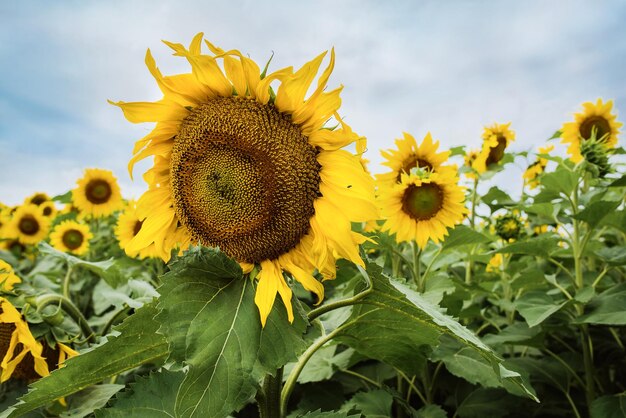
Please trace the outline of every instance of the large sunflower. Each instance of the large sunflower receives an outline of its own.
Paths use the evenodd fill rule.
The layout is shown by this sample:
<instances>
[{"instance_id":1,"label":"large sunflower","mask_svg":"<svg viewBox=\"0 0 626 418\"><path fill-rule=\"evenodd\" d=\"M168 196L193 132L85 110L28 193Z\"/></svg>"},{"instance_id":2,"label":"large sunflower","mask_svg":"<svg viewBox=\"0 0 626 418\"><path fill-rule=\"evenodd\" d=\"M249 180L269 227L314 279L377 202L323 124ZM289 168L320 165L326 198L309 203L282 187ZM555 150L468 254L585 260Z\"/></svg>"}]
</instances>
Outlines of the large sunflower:
<instances>
[{"instance_id":1,"label":"large sunflower","mask_svg":"<svg viewBox=\"0 0 626 418\"><path fill-rule=\"evenodd\" d=\"M491 126L484 127L483 136L482 134L483 142L481 150L475 159L472 166L479 174L485 172L490 165L499 163L504 156L505 150L515 139L515 132L510 129L510 122L506 124L501 124L495 123Z\"/></svg>"},{"instance_id":2,"label":"large sunflower","mask_svg":"<svg viewBox=\"0 0 626 418\"><path fill-rule=\"evenodd\" d=\"M15 273L11 265L4 261L0 259L0 293L3 291L10 291L13 289L14 285L21 282L21 280Z\"/></svg>"},{"instance_id":3,"label":"large sunflower","mask_svg":"<svg viewBox=\"0 0 626 418\"><path fill-rule=\"evenodd\" d=\"M446 170L438 172L413 172L408 175L403 172L400 183L387 188L381 188L379 199L382 215L386 220L381 230L396 234L396 242L415 241L420 248L424 248L430 238L436 243L442 240L448 233L447 228L452 227L461 222L467 210L464 206L464 188L458 185L459 180L453 170Z\"/></svg>"},{"instance_id":4,"label":"large sunflower","mask_svg":"<svg viewBox=\"0 0 626 418\"><path fill-rule=\"evenodd\" d=\"M23 320L21 315L17 310L7 299L0 296L0 383L7 381L15 372L20 373L19 367L33 367L36 374L41 377L49 375L48 365L43 355L43 346L33 336L30 331L27 323ZM29 366L25 360L29 354L33 361L33 365Z\"/></svg>"},{"instance_id":5,"label":"large sunflower","mask_svg":"<svg viewBox=\"0 0 626 418\"><path fill-rule=\"evenodd\" d=\"M126 208L119 216L115 230L115 234L119 242L120 248L124 250L131 257L138 257L142 259L149 257L159 257L155 249L154 243L147 247L137 252L130 252L127 248L132 239L138 234L142 227L143 222L139 217L137 213L136 202L132 201L128 203Z\"/></svg>"},{"instance_id":6,"label":"large sunflower","mask_svg":"<svg viewBox=\"0 0 626 418\"><path fill-rule=\"evenodd\" d=\"M75 221L66 220L56 226L50 235L50 241L53 247L60 251L80 256L86 253L89 248L89 240L93 238L93 235L90 230L88 225L79 223Z\"/></svg>"},{"instance_id":7,"label":"large sunflower","mask_svg":"<svg viewBox=\"0 0 626 418\"><path fill-rule=\"evenodd\" d=\"M278 291L292 320L291 291L282 272L288 272L308 290L323 298L323 286L312 275L316 269L328 278L334 277L335 258L342 257L362 265L357 246L365 237L351 231L351 223L377 218L373 198L373 181L364 171L359 157L342 148L360 139L338 116L341 87L325 92L326 84L334 66L334 52L309 96L305 97L318 72L326 53L321 54L295 72L289 67L264 75L254 61L235 50L225 51L205 41L212 54L201 53L203 36L200 32L186 49L182 44L165 43L191 64L191 73L168 76L161 75L148 49L146 63L165 97L157 102L116 103L130 122L158 122L153 131L137 142L129 166L149 156L154 156L154 166L143 175L150 188L138 201L137 212L143 223L141 229L125 249L132 253L153 245L160 256L167 261L173 248L184 248L193 242L217 247L238 261L247 273L260 264L255 301L264 325ZM331 116L341 126L337 129L324 128ZM269 85L273 82L279 83L276 93Z\"/></svg>"},{"instance_id":8,"label":"large sunflower","mask_svg":"<svg viewBox=\"0 0 626 418\"><path fill-rule=\"evenodd\" d=\"M430 170L438 170L442 164L446 162L450 154L450 151L437 152L439 145L439 141L434 142L430 133L427 134L419 146L413 136L407 133L403 133L403 139L395 139L396 149L381 150L381 155L387 160L381 164L391 167L392 172L377 175L377 180L380 185L392 185L400 182L401 174L410 172L412 168L422 168Z\"/></svg>"},{"instance_id":9,"label":"large sunflower","mask_svg":"<svg viewBox=\"0 0 626 418\"><path fill-rule=\"evenodd\" d=\"M21 244L36 244L40 241L46 238L49 231L50 220L42 215L39 207L33 204L26 204L19 207L12 216L11 221L7 227L6 234L12 238L16 238Z\"/></svg>"},{"instance_id":10,"label":"large sunflower","mask_svg":"<svg viewBox=\"0 0 626 418\"><path fill-rule=\"evenodd\" d=\"M80 212L88 216L99 217L107 216L123 207L123 203L119 186L116 179L111 171L101 169L93 168L85 170L85 175L77 181L77 186L72 192L73 205L78 208Z\"/></svg>"},{"instance_id":11,"label":"large sunflower","mask_svg":"<svg viewBox=\"0 0 626 418\"><path fill-rule=\"evenodd\" d=\"M607 149L614 148L617 143L619 133L619 129L623 124L616 121L617 114L610 113L614 102L610 100L603 104L603 99L598 99L596 103L588 102L583 103L583 112L574 114L574 122L565 123L562 128L561 143L569 144L567 151L570 155L570 159L575 163L581 162L583 158L580 150L581 140L589 140L595 133L595 138L602 141Z\"/></svg>"}]
</instances>

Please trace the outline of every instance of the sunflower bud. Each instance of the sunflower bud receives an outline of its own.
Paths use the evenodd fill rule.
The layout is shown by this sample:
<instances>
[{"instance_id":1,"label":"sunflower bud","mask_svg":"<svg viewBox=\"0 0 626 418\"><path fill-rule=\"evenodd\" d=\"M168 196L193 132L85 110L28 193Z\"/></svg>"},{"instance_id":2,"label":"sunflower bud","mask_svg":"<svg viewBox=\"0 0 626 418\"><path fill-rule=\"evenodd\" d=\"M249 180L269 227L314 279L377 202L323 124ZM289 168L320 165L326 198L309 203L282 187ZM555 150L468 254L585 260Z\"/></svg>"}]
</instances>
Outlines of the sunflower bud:
<instances>
[{"instance_id":1,"label":"sunflower bud","mask_svg":"<svg viewBox=\"0 0 626 418\"><path fill-rule=\"evenodd\" d=\"M508 214L501 216L496 219L495 230L496 234L501 238L506 241L516 240L520 238L523 233L523 225L522 221L519 217L514 214Z\"/></svg>"},{"instance_id":2,"label":"sunflower bud","mask_svg":"<svg viewBox=\"0 0 626 418\"><path fill-rule=\"evenodd\" d=\"M587 163L585 169L598 177L603 178L612 170L608 160L609 151L606 147L606 145L602 139L598 140L593 135L589 140L582 140L580 150L582 155L586 163Z\"/></svg>"}]
</instances>

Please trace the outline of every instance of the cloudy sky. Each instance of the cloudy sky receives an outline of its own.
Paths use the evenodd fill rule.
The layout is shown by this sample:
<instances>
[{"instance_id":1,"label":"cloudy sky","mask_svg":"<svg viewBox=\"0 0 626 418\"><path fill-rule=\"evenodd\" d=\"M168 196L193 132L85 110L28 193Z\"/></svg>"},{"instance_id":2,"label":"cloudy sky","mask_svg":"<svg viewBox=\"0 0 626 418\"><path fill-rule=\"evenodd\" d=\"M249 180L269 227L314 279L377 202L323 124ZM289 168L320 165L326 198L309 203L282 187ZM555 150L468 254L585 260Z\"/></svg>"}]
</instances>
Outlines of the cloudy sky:
<instances>
[{"instance_id":1,"label":"cloudy sky","mask_svg":"<svg viewBox=\"0 0 626 418\"><path fill-rule=\"evenodd\" d=\"M379 149L392 146L392 140L406 131L421 139L429 131L447 147L459 145L478 146L483 125L510 121L518 136L513 149L530 150L541 144L579 109L581 103L598 98L614 99L618 111L626 112L626 1L395 1L206 1L4 1L0 2L0 191L0 201L14 205L36 190L57 194L71 189L86 167L109 168L116 174L126 197L138 197L145 187L138 175L132 183L125 169L134 141L150 130L150 125L130 125L106 99L133 101L158 100L161 95L143 63L146 48L150 48L164 74L189 72L184 60L172 56L161 39L187 44L197 32L204 32L207 39L227 49L237 48L263 64L274 51L273 69L302 64L334 45L338 60L329 86L344 85L342 113L354 129L370 139L368 157L379 172ZM148 166L139 164L137 175Z\"/></svg>"}]
</instances>

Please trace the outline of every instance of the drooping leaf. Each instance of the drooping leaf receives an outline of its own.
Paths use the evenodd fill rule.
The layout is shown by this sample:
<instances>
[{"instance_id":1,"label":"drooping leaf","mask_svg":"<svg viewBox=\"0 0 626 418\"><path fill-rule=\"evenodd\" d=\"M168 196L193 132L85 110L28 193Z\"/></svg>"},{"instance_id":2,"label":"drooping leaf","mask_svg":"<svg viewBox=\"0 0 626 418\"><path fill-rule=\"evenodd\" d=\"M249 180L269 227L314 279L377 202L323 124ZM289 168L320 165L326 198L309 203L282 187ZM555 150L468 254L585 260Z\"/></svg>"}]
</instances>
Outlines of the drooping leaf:
<instances>
[{"instance_id":1,"label":"drooping leaf","mask_svg":"<svg viewBox=\"0 0 626 418\"><path fill-rule=\"evenodd\" d=\"M595 297L591 299L586 309L587 313L576 320L575 323L586 323L606 325L626 325L626 283L622 283L608 289Z\"/></svg>"},{"instance_id":2,"label":"drooping leaf","mask_svg":"<svg viewBox=\"0 0 626 418\"><path fill-rule=\"evenodd\" d=\"M148 376L138 378L135 383L131 384L130 388L118 394L110 407L96 411L96 418L124 418L128 417L139 418L168 418L175 417L175 406L176 394L185 374L182 372L174 372L163 369Z\"/></svg>"},{"instance_id":3,"label":"drooping leaf","mask_svg":"<svg viewBox=\"0 0 626 418\"><path fill-rule=\"evenodd\" d=\"M176 395L175 411L177 417L225 416L238 409L255 394L260 377L266 373L274 373L277 368L294 359L304 347L302 334L307 328L296 300L293 301L296 319L293 325L288 322L285 308L278 297L264 329L262 329L258 311L254 302L255 293L252 282L248 278L244 278L238 264L218 250L205 248L194 248L173 265L171 271L163 277L163 285L158 289L162 296L158 305L160 312L155 318L161 325L160 332L167 337L170 346L171 360L188 365L189 369Z\"/></svg>"},{"instance_id":4,"label":"drooping leaf","mask_svg":"<svg viewBox=\"0 0 626 418\"><path fill-rule=\"evenodd\" d=\"M438 405L431 404L423 407L418 410L415 418L447 418L448 416L444 410Z\"/></svg>"},{"instance_id":5,"label":"drooping leaf","mask_svg":"<svg viewBox=\"0 0 626 418\"><path fill-rule=\"evenodd\" d=\"M492 212L503 207L508 206L512 206L516 205L516 202L512 200L508 194L497 187L493 185L488 192L481 196L481 201L489 206Z\"/></svg>"},{"instance_id":6,"label":"drooping leaf","mask_svg":"<svg viewBox=\"0 0 626 418\"><path fill-rule=\"evenodd\" d=\"M449 231L449 236L445 240L443 244L443 250L448 250L458 246L470 244L476 244L485 243L491 241L489 237L466 226L460 225Z\"/></svg>"},{"instance_id":7,"label":"drooping leaf","mask_svg":"<svg viewBox=\"0 0 626 418\"><path fill-rule=\"evenodd\" d=\"M623 393L618 395L600 397L594 400L591 406L591 418L626 418L626 394Z\"/></svg>"},{"instance_id":8,"label":"drooping leaf","mask_svg":"<svg viewBox=\"0 0 626 418\"><path fill-rule=\"evenodd\" d=\"M555 301L543 291L531 291L523 295L515 301L515 307L526 321L531 328L541 323L553 314L557 312L567 304L567 301Z\"/></svg>"},{"instance_id":9,"label":"drooping leaf","mask_svg":"<svg viewBox=\"0 0 626 418\"><path fill-rule=\"evenodd\" d=\"M72 397L68 404L69 409L60 415L61 418L83 418L92 413L97 409L103 407L109 400L113 396L122 389L124 388L124 385L114 384L101 384L89 387L80 392Z\"/></svg>"},{"instance_id":10,"label":"drooping leaf","mask_svg":"<svg viewBox=\"0 0 626 418\"><path fill-rule=\"evenodd\" d=\"M586 222L590 228L594 228L601 223L601 222L605 217L613 212L621 203L621 201L610 201L600 200L590 204L576 215L574 218Z\"/></svg>"},{"instance_id":11,"label":"drooping leaf","mask_svg":"<svg viewBox=\"0 0 626 418\"><path fill-rule=\"evenodd\" d=\"M387 363L411 375L419 374L425 357L440 343L440 337L444 334L459 342L462 346L474 351L490 364L500 383L506 375L508 381L528 397L536 399L531 389L527 388L519 375L503 367L501 358L471 332L456 321L440 312L438 308L425 301L421 296L401 283L392 281L382 273L380 267L368 262L366 275L371 283L372 289L359 305L353 306L350 318L341 326L345 328L337 339L353 348L364 355Z\"/></svg>"},{"instance_id":12,"label":"drooping leaf","mask_svg":"<svg viewBox=\"0 0 626 418\"><path fill-rule=\"evenodd\" d=\"M56 370L47 377L39 380L31 385L31 390L11 409L3 413L0 417L17 417L25 412L33 410L57 399L82 390L109 377L134 368L146 363L162 361L167 355L168 351L167 343L164 337L157 333L159 325L153 318L157 311L153 303L143 306L116 328L120 335L109 337L108 341L88 352L67 360L64 367Z\"/></svg>"},{"instance_id":13,"label":"drooping leaf","mask_svg":"<svg viewBox=\"0 0 626 418\"><path fill-rule=\"evenodd\" d=\"M500 390L494 389L479 388L467 396L459 406L456 411L456 415L461 418L482 418L486 417L495 418L499 418L505 416L508 412L506 397L505 399L502 395L504 393Z\"/></svg>"},{"instance_id":14,"label":"drooping leaf","mask_svg":"<svg viewBox=\"0 0 626 418\"><path fill-rule=\"evenodd\" d=\"M546 173L541 176L540 182L547 192L552 192L569 196L573 191L576 186L579 179L579 176L577 172L567 169L560 165L554 172Z\"/></svg>"},{"instance_id":15,"label":"drooping leaf","mask_svg":"<svg viewBox=\"0 0 626 418\"><path fill-rule=\"evenodd\" d=\"M348 411L354 409L358 410L367 418L387 418L391 416L391 411L393 400L393 396L385 390L378 389L372 391L364 392L360 392L355 395L346 403L342 409Z\"/></svg>"}]
</instances>

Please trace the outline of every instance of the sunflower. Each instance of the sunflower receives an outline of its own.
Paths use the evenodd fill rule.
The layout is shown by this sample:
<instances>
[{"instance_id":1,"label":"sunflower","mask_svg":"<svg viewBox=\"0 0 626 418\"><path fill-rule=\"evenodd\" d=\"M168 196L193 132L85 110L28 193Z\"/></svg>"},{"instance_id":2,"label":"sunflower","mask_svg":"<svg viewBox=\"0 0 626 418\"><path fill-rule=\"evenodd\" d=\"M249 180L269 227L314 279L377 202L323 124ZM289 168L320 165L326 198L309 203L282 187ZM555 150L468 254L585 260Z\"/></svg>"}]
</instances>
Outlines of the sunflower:
<instances>
[{"instance_id":1,"label":"sunflower","mask_svg":"<svg viewBox=\"0 0 626 418\"><path fill-rule=\"evenodd\" d=\"M511 142L515 140L515 132L509 129L511 123L510 122L506 124L500 124L496 123L491 126L485 127L482 136L483 140L483 144L480 152L474 161L472 167L480 174L485 172L491 164L496 164L502 160L505 150Z\"/></svg>"},{"instance_id":2,"label":"sunflower","mask_svg":"<svg viewBox=\"0 0 626 418\"><path fill-rule=\"evenodd\" d=\"M60 251L80 256L86 253L89 248L89 240L93 238L93 235L90 230L88 225L79 223L75 221L66 220L56 226L50 235L50 242L53 247Z\"/></svg>"},{"instance_id":3,"label":"sunflower","mask_svg":"<svg viewBox=\"0 0 626 418\"><path fill-rule=\"evenodd\" d=\"M323 286L312 275L316 269L327 278L335 277L335 258L343 257L363 266L357 247L366 238L351 231L351 222L364 222L377 217L373 196L373 180L363 169L359 157L342 148L360 139L338 115L341 88L324 91L335 62L334 50L311 95L305 97L318 73L326 51L296 71L289 67L262 76L258 64L235 50L225 51L205 41L212 54L201 53L203 34L199 33L192 41L189 50L180 44L164 42L191 65L191 73L168 76L161 75L148 49L146 63L165 97L157 102L116 103L130 122L158 122L153 131L137 142L129 166L131 171L135 162L154 155L154 166L143 175L150 188L137 202L137 214L143 222L141 229L125 248L131 254L154 245L158 255L167 262L171 250L197 244L217 247L238 261L246 273L260 265L255 299L263 326L279 292L292 321L291 290L282 274L287 271L308 290L323 298ZM327 129L324 124L334 116L337 129ZM269 85L273 82L280 83L275 93Z\"/></svg>"},{"instance_id":4,"label":"sunflower","mask_svg":"<svg viewBox=\"0 0 626 418\"><path fill-rule=\"evenodd\" d=\"M35 340L29 329L28 324L23 320L21 315L17 310L7 299L0 297L0 356L2 359L0 363L0 383L7 381L14 373L21 374L20 366L24 367L28 364L26 356L30 355L33 361L34 372L39 376L43 377L49 374L48 364L42 355L43 349L42 344Z\"/></svg>"},{"instance_id":5,"label":"sunflower","mask_svg":"<svg viewBox=\"0 0 626 418\"><path fill-rule=\"evenodd\" d=\"M536 188L539 184L538 177L543 173L548 162L547 158L538 157L537 160L528 167L523 174L523 178L526 184L532 189ZM539 154L549 154L554 148L553 144L548 146L539 148Z\"/></svg>"},{"instance_id":6,"label":"sunflower","mask_svg":"<svg viewBox=\"0 0 626 418\"><path fill-rule=\"evenodd\" d=\"M3 207L5 208L0 208L0 239L7 238L6 233L7 226L10 222L11 218L9 211L10 209L7 207Z\"/></svg>"},{"instance_id":7,"label":"sunflower","mask_svg":"<svg viewBox=\"0 0 626 418\"><path fill-rule=\"evenodd\" d=\"M476 179L476 173L473 167L474 162L477 158L480 152L478 149L468 150L464 157L464 165L467 171L464 172L465 176L470 179Z\"/></svg>"},{"instance_id":8,"label":"sunflower","mask_svg":"<svg viewBox=\"0 0 626 418\"><path fill-rule=\"evenodd\" d=\"M53 219L56 215L58 211L54 202L52 201L48 201L43 203L39 206L41 211L42 215L48 218Z\"/></svg>"},{"instance_id":9,"label":"sunflower","mask_svg":"<svg viewBox=\"0 0 626 418\"><path fill-rule=\"evenodd\" d=\"M497 253L492 256L489 261L486 267L486 271L489 272L494 273L500 271L503 263L503 257L501 253Z\"/></svg>"},{"instance_id":10,"label":"sunflower","mask_svg":"<svg viewBox=\"0 0 626 418\"><path fill-rule=\"evenodd\" d=\"M11 291L16 283L20 283L21 279L16 275L11 265L4 261L0 259L0 292L5 291Z\"/></svg>"},{"instance_id":11,"label":"sunflower","mask_svg":"<svg viewBox=\"0 0 626 418\"><path fill-rule=\"evenodd\" d=\"M575 163L582 161L583 157L580 150L582 140L588 140L593 137L603 143L607 149L613 148L617 145L619 129L623 124L616 121L616 114L611 113L613 102L612 100L603 103L602 99L598 99L596 104L589 102L583 103L584 112L574 114L574 122L565 123L562 128L561 143L569 144L567 151L570 155L570 159Z\"/></svg>"},{"instance_id":12,"label":"sunflower","mask_svg":"<svg viewBox=\"0 0 626 418\"><path fill-rule=\"evenodd\" d=\"M46 193L42 192L37 192L32 195L28 197L25 199L24 204L33 204L37 206L39 206L46 202L52 201L51 200L51 199Z\"/></svg>"},{"instance_id":13,"label":"sunflower","mask_svg":"<svg viewBox=\"0 0 626 418\"><path fill-rule=\"evenodd\" d=\"M381 155L387 160L381 164L391 167L392 172L377 175L377 181L382 187L400 182L402 173L409 173L412 168L422 168L430 170L438 170L442 164L446 162L450 154L450 151L437 152L439 145L439 141L434 142L430 133L427 134L419 146L413 136L407 133L403 133L403 138L395 140L397 150L395 149L382 150Z\"/></svg>"},{"instance_id":14,"label":"sunflower","mask_svg":"<svg viewBox=\"0 0 626 418\"><path fill-rule=\"evenodd\" d=\"M110 170L93 168L85 170L85 175L77 181L78 186L72 191L73 204L83 213L89 216L98 217L103 217L109 215L123 207L123 203L119 187L116 179Z\"/></svg>"},{"instance_id":15,"label":"sunflower","mask_svg":"<svg viewBox=\"0 0 626 418\"><path fill-rule=\"evenodd\" d=\"M386 220L381 230L396 234L396 242L415 241L420 248L424 248L430 238L436 243L442 240L448 233L447 229L461 222L467 210L464 206L464 188L458 185L458 178L452 169L438 172L420 171L413 170L410 174L403 173L401 177L401 183L386 188L381 186L379 199L382 215Z\"/></svg>"},{"instance_id":16,"label":"sunflower","mask_svg":"<svg viewBox=\"0 0 626 418\"><path fill-rule=\"evenodd\" d=\"M494 230L495 234L504 240L510 242L520 238L524 233L525 222L517 213L510 213L496 217Z\"/></svg>"},{"instance_id":17,"label":"sunflower","mask_svg":"<svg viewBox=\"0 0 626 418\"><path fill-rule=\"evenodd\" d=\"M42 215L39 207L33 204L25 204L18 208L13 215L11 221L7 227L7 235L12 238L16 238L21 244L36 244L47 237L49 229L50 220Z\"/></svg>"},{"instance_id":18,"label":"sunflower","mask_svg":"<svg viewBox=\"0 0 626 418\"><path fill-rule=\"evenodd\" d=\"M136 202L131 201L123 212L119 216L115 230L115 234L119 242L120 248L124 250L131 257L138 257L142 259L150 257L159 257L155 249L154 243L146 248L144 248L137 252L129 252L127 249L130 242L139 232L142 228L143 222L137 214Z\"/></svg>"}]
</instances>

